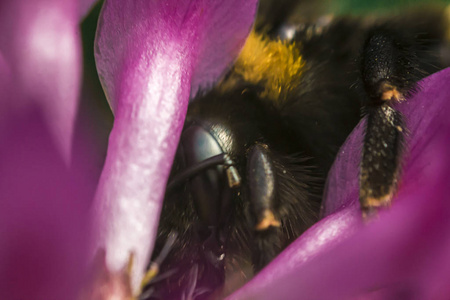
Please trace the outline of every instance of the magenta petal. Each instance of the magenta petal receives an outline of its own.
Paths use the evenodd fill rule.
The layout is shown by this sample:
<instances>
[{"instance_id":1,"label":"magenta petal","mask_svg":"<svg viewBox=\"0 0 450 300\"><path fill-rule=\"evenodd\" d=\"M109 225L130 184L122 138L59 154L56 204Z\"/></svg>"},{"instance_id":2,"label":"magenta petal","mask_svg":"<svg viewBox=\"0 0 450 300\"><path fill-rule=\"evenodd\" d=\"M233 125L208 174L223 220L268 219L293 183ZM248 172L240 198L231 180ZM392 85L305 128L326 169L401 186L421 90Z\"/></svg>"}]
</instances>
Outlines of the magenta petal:
<instances>
[{"instance_id":1,"label":"magenta petal","mask_svg":"<svg viewBox=\"0 0 450 300\"><path fill-rule=\"evenodd\" d=\"M9 65L6 60L1 51L0 52L0 92L4 95L10 95L11 91L10 90L11 86L10 82L11 78L11 73ZM0 122L5 116L0 115ZM2 106L2 102L0 102L0 109ZM0 99L0 101L4 101L1 98Z\"/></svg>"},{"instance_id":2,"label":"magenta petal","mask_svg":"<svg viewBox=\"0 0 450 300\"><path fill-rule=\"evenodd\" d=\"M197 38L205 41L199 47L194 60L196 66L194 70L191 85L191 95L195 95L198 90L212 85L237 56L246 39L255 14L256 1L228 0L226 1L203 1L203 6L208 6L208 10L203 11L205 12L204 21L203 32L199 32L199 36Z\"/></svg>"},{"instance_id":3,"label":"magenta petal","mask_svg":"<svg viewBox=\"0 0 450 300\"><path fill-rule=\"evenodd\" d=\"M7 0L0 3L0 52L10 69L10 83L9 90L5 90L5 86L0 86L0 110L20 109L31 104L36 104L41 108L50 129L58 142L58 146L64 151L65 158L69 159L74 122L78 103L81 63L80 50L80 34L78 29L80 10L78 1L70 0Z\"/></svg>"},{"instance_id":4,"label":"magenta petal","mask_svg":"<svg viewBox=\"0 0 450 300\"><path fill-rule=\"evenodd\" d=\"M132 251L135 255L132 280L136 288L148 261L154 241L164 190L184 120L192 82L193 88L213 82L223 71L224 67L230 63L243 43L253 21L257 0L239 0L228 1L210 0L181 0L159 1L138 0L132 1L106 0L100 18L95 47L97 68L106 94L115 115L115 122L110 137L107 157L97 193L94 209L94 219L97 223L99 247L106 247L107 265L116 270L124 266Z\"/></svg>"},{"instance_id":5,"label":"magenta petal","mask_svg":"<svg viewBox=\"0 0 450 300\"><path fill-rule=\"evenodd\" d=\"M88 205L92 197L89 192L88 184L79 170L69 170L54 143L53 139L44 122L41 114L34 111L30 113L23 112L20 116L8 116L10 121L0 123L0 212L0 299L20 300L25 299L48 300L77 299L87 262L88 239L86 221L88 217Z\"/></svg>"},{"instance_id":6,"label":"magenta petal","mask_svg":"<svg viewBox=\"0 0 450 300\"><path fill-rule=\"evenodd\" d=\"M100 1L98 0L77 0L79 7L79 14L80 16L84 16L87 15L97 1Z\"/></svg>"},{"instance_id":7,"label":"magenta petal","mask_svg":"<svg viewBox=\"0 0 450 300\"><path fill-rule=\"evenodd\" d=\"M422 90L412 99L398 106L407 119L409 130L408 145L409 153L405 158L404 171L399 191L392 209L381 214L379 218L366 226L360 227L357 178L362 127L358 126L348 139L334 165L329 178L325 212L329 215L305 233L253 280L229 299L344 299L395 299L402 296L411 299L448 299L449 292L450 252L450 204L448 179L450 175L450 158L448 154L450 147L450 104L448 100L450 95L450 68L424 79L421 83ZM336 234L322 235L320 229L324 232L330 230Z\"/></svg>"}]
</instances>

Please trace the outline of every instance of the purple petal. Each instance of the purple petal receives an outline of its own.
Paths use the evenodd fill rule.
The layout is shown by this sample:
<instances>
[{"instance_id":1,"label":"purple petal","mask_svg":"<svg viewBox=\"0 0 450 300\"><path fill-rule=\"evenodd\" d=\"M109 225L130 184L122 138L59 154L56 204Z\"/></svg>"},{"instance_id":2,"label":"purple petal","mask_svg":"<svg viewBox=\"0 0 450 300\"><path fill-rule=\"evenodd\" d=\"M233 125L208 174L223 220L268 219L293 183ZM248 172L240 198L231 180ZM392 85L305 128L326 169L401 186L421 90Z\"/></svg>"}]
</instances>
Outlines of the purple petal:
<instances>
[{"instance_id":1,"label":"purple petal","mask_svg":"<svg viewBox=\"0 0 450 300\"><path fill-rule=\"evenodd\" d=\"M227 68L237 56L245 41L254 18L257 1L244 1L240 0L218 1L209 1L204 1L203 6L208 6L208 11L204 11L210 15L203 17L210 19L205 22L203 30L196 39L204 40L193 60L196 65L193 71L193 75L191 83L191 95L194 96L199 89L204 89L212 85Z\"/></svg>"},{"instance_id":2,"label":"purple petal","mask_svg":"<svg viewBox=\"0 0 450 300\"><path fill-rule=\"evenodd\" d=\"M44 114L47 123L64 154L66 159L69 159L72 135L78 102L80 83L81 60L80 35L78 27L80 15L79 2L74 0L38 0L34 1L22 0L7 0L0 3L0 55L9 69L9 86L0 85L0 92L2 96L0 106L1 111L20 109L29 105L38 105Z\"/></svg>"},{"instance_id":3,"label":"purple petal","mask_svg":"<svg viewBox=\"0 0 450 300\"><path fill-rule=\"evenodd\" d=\"M365 226L358 226L360 217L358 199L358 170L362 131L361 125L356 128L343 147L331 171L329 178L325 211L328 216L305 233L253 280L229 299L237 299L348 299L395 299L403 297L410 299L447 299L450 291L448 275L450 271L450 208L448 180L450 173L450 159L448 152L450 145L450 97L450 68L421 81L422 90L415 97L397 106L406 117L409 130L408 145L409 152L404 159L403 179L391 210L381 213L378 219ZM331 231L336 234L320 235L320 229Z\"/></svg>"},{"instance_id":4,"label":"purple petal","mask_svg":"<svg viewBox=\"0 0 450 300\"><path fill-rule=\"evenodd\" d=\"M79 7L79 14L80 16L84 16L89 13L89 12L92 8L97 1L98 3L98 0L77 0Z\"/></svg>"},{"instance_id":5,"label":"purple petal","mask_svg":"<svg viewBox=\"0 0 450 300\"><path fill-rule=\"evenodd\" d=\"M1 284L0 299L29 299L44 300L77 299L87 263L88 237L86 222L88 215L88 206L93 195L89 193L91 183L85 181L81 169L69 170L54 142L41 114L36 111L23 110L20 115L8 115L9 119L0 123L0 207L0 280Z\"/></svg>"},{"instance_id":6,"label":"purple petal","mask_svg":"<svg viewBox=\"0 0 450 300\"><path fill-rule=\"evenodd\" d=\"M237 53L250 29L256 9L256 0L233 0L229 1L209 0L192 1L186 0L155 1L139 0L132 1L106 0L100 17L95 49L97 66L103 86L115 115L114 127L110 136L108 154L95 201L94 219L97 223L99 247L105 247L109 267L116 270L125 265L131 252L136 256L132 279L135 288L142 275L153 245L165 186L184 120L190 92L196 90L198 86L210 84L221 74Z\"/></svg>"}]
</instances>

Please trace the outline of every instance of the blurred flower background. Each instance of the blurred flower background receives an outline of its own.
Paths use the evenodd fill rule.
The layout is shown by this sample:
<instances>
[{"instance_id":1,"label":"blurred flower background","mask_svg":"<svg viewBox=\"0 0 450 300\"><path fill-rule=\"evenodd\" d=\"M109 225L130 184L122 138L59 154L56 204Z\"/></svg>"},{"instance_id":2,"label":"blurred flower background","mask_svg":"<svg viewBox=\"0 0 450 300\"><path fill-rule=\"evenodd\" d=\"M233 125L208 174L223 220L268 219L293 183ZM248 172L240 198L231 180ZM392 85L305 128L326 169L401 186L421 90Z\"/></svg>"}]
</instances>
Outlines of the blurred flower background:
<instances>
[{"instance_id":1,"label":"blurred flower background","mask_svg":"<svg viewBox=\"0 0 450 300\"><path fill-rule=\"evenodd\" d=\"M0 283L0 299L78 299L92 253L89 248L91 208L108 148L108 137L113 127L114 118L100 83L94 56L94 40L102 2L87 1L9 0L0 2L0 149ZM326 218L312 228L254 280L230 298L237 299L347 299L448 299L450 282L450 202L447 184L450 162L446 154L450 146L450 127L446 117L450 112L450 92L446 83L450 80L448 69L426 82L424 90L403 110L412 123L413 154L406 164L406 182L399 196L400 200L391 212L380 217L384 220L362 228L355 201L357 162L357 154L361 128L357 129L346 145L331 174L328 190ZM314 13L362 14L391 12L423 1L348 1L325 1ZM427 108L424 114L413 107ZM311 9L311 4L306 0L305 9ZM254 18L248 9L248 20Z\"/></svg>"}]
</instances>

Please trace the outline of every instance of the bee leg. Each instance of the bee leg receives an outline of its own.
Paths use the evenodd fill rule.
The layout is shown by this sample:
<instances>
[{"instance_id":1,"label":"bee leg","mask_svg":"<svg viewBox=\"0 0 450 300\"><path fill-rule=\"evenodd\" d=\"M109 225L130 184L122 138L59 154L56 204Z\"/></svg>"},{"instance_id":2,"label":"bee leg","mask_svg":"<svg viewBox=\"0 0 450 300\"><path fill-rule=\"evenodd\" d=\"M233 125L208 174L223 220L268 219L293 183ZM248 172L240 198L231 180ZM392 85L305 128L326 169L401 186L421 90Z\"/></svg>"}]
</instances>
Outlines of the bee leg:
<instances>
[{"instance_id":1,"label":"bee leg","mask_svg":"<svg viewBox=\"0 0 450 300\"><path fill-rule=\"evenodd\" d=\"M367 96L363 108L367 116L367 123L365 131L360 170L360 203L364 218L377 214L378 209L390 206L398 181L405 134L405 126L402 115L392 105L409 97L416 90L416 82L420 76L417 66L416 52L414 48L414 40L406 38L395 32L379 28L371 32L364 46L362 55L361 70L362 79Z\"/></svg>"},{"instance_id":2,"label":"bee leg","mask_svg":"<svg viewBox=\"0 0 450 300\"><path fill-rule=\"evenodd\" d=\"M252 256L255 271L259 271L277 255L281 250L281 242L280 238L281 232L281 223L277 217L274 205L275 193L275 177L274 166L270 157L270 153L266 145L256 144L250 151L248 157L247 174L249 189L249 196L252 215L254 218L253 225L254 223L254 244Z\"/></svg>"},{"instance_id":3,"label":"bee leg","mask_svg":"<svg viewBox=\"0 0 450 300\"><path fill-rule=\"evenodd\" d=\"M376 214L379 208L390 206L392 197L396 189L400 165L400 158L402 154L402 144L404 139L403 132L403 123L401 114L399 112L387 105L383 105L368 112L368 116L366 132L364 139L363 154L360 170L360 203L364 218Z\"/></svg>"},{"instance_id":4,"label":"bee leg","mask_svg":"<svg viewBox=\"0 0 450 300\"><path fill-rule=\"evenodd\" d=\"M163 247L163 248L157 257L152 261L141 282L141 291L158 275L160 271L160 267L162 263L169 253L173 246L176 240L178 234L174 231L171 231ZM131 265L129 268L129 272L131 275Z\"/></svg>"}]
</instances>

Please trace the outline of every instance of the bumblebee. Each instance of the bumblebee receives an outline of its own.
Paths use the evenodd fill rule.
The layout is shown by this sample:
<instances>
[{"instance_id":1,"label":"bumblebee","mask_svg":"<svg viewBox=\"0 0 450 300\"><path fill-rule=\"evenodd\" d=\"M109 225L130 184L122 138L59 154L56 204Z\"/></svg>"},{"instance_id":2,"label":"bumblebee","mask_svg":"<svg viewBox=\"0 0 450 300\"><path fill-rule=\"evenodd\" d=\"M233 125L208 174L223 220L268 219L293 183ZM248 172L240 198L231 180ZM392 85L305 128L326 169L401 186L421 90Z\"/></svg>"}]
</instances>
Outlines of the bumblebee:
<instances>
[{"instance_id":1,"label":"bumblebee","mask_svg":"<svg viewBox=\"0 0 450 300\"><path fill-rule=\"evenodd\" d=\"M151 260L158 265L158 274L145 289L140 299L217 299L232 292L266 265L292 241L318 220L323 189L327 174L340 147L361 118L361 111L368 117L362 153L360 176L360 203L364 215L372 215L381 207L389 205L401 173L401 160L405 147L404 142L407 131L402 117L393 103L406 100L418 89L417 82L425 76L449 65L448 18L440 9L413 11L401 16L382 18L332 17L319 18L316 22L309 21L292 23L287 15L297 1L288 1L278 10L262 8L275 14L262 13L235 64L222 80L211 90L200 94L190 104L165 196L154 254Z\"/></svg>"}]
</instances>

